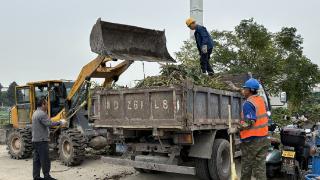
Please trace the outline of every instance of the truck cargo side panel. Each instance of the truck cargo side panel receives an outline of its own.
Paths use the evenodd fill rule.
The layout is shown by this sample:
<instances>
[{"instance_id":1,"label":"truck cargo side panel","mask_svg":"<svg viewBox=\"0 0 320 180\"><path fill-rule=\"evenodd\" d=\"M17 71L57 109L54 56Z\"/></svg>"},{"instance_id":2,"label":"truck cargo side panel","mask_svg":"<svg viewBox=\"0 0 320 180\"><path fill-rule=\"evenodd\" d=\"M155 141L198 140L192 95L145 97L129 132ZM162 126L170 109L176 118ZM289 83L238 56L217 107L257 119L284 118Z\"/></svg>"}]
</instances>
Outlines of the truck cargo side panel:
<instances>
[{"instance_id":1,"label":"truck cargo side panel","mask_svg":"<svg viewBox=\"0 0 320 180\"><path fill-rule=\"evenodd\" d=\"M95 124L99 126L119 127L138 128L156 128L161 126L163 128L183 128L182 125L184 125L182 115L184 105L182 103L182 94L180 89L168 89L162 90L154 90L150 89L146 90L137 90L133 89L120 91L107 90L96 93L99 98L95 98L93 101Z\"/></svg>"},{"instance_id":2,"label":"truck cargo side panel","mask_svg":"<svg viewBox=\"0 0 320 180\"><path fill-rule=\"evenodd\" d=\"M165 87L149 89L134 89L112 90L101 90L94 93L96 97L93 101L94 112L93 117L96 125L101 126L140 129L152 129L156 128L169 129L180 129L186 131L190 130L213 129L227 128L228 123L228 106L230 103L232 110L232 119L235 121L240 119L242 98L239 93L196 86L190 88L182 87Z\"/></svg>"},{"instance_id":3,"label":"truck cargo side panel","mask_svg":"<svg viewBox=\"0 0 320 180\"><path fill-rule=\"evenodd\" d=\"M200 87L196 86L193 90L193 97L192 101L188 97L188 112L193 111L193 123L188 123L194 125L192 129L202 129L201 126L209 126L207 125L214 126L219 125L227 128L228 118L228 105L231 104L232 114L232 119L235 121L240 119L241 108L242 98L240 94L232 92L220 90L215 90L210 88ZM191 103L194 106L190 107Z\"/></svg>"}]
</instances>

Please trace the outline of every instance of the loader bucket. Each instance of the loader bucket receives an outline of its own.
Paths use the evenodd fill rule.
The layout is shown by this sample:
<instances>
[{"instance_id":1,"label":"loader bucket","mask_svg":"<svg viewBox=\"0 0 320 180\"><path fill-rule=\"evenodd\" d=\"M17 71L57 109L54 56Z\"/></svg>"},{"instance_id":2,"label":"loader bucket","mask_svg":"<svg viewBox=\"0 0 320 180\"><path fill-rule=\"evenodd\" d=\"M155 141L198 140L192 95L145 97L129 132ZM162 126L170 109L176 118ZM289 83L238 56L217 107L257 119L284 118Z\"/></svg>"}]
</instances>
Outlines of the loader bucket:
<instances>
[{"instance_id":1,"label":"loader bucket","mask_svg":"<svg viewBox=\"0 0 320 180\"><path fill-rule=\"evenodd\" d=\"M111 58L123 60L143 61L160 62L175 62L168 52L166 45L166 39L164 31L160 31L148 29L132 26L126 25L107 22L103 21L99 18L96 23L93 27L90 36L90 42L91 50L96 53L100 55L110 56Z\"/></svg>"}]
</instances>

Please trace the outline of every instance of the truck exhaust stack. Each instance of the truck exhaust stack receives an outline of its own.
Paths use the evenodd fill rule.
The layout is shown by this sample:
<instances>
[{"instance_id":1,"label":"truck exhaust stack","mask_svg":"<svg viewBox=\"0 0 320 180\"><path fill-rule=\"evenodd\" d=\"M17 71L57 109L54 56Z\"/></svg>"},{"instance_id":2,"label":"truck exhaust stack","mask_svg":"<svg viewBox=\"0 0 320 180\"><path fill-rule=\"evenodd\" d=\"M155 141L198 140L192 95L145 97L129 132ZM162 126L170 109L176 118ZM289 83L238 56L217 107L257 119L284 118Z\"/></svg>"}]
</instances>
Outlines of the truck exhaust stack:
<instances>
[{"instance_id":1,"label":"truck exhaust stack","mask_svg":"<svg viewBox=\"0 0 320 180\"><path fill-rule=\"evenodd\" d=\"M163 62L175 62L168 52L166 45L166 39L164 31L160 31L148 29L132 26L101 21L100 17L96 23L93 27L90 36L90 42L91 50L96 53L100 55L104 55L115 59L126 60L140 61Z\"/></svg>"}]
</instances>

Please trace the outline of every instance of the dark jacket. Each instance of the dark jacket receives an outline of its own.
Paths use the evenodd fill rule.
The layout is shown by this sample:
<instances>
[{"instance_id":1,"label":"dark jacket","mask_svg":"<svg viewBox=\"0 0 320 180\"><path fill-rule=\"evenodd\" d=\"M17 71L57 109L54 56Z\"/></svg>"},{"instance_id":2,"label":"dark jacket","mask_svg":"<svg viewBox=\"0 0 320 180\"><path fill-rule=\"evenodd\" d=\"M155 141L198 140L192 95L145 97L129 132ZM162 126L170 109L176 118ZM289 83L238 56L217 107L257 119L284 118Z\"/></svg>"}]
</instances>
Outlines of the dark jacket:
<instances>
[{"instance_id":1,"label":"dark jacket","mask_svg":"<svg viewBox=\"0 0 320 180\"><path fill-rule=\"evenodd\" d=\"M200 51L198 52L201 52L201 48L203 45L207 45L208 50L209 49L211 49L215 46L214 45L212 38L207 30L204 26L198 25L197 24L194 34L198 50Z\"/></svg>"}]
</instances>

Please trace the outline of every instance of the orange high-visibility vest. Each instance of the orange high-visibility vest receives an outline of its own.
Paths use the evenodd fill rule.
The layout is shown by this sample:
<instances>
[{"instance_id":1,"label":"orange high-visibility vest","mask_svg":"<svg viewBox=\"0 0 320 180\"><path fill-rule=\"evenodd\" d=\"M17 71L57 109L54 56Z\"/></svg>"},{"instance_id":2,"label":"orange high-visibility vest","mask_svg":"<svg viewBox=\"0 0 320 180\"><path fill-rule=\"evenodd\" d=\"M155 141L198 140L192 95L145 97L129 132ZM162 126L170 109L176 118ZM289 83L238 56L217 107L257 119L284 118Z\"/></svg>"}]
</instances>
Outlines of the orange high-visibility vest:
<instances>
[{"instance_id":1,"label":"orange high-visibility vest","mask_svg":"<svg viewBox=\"0 0 320 180\"><path fill-rule=\"evenodd\" d=\"M264 99L260 96L256 95L252 96L251 96L246 100L250 102L254 105L256 112L256 117L257 117L256 121L249 129L241 130L240 133L240 138L243 139L244 139L255 136L258 137L263 137L268 135L268 116L266 107ZM245 118L242 111L242 120L240 121L244 121L246 117Z\"/></svg>"}]
</instances>

